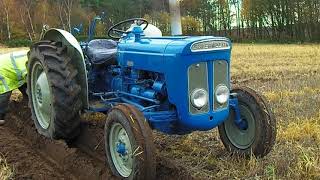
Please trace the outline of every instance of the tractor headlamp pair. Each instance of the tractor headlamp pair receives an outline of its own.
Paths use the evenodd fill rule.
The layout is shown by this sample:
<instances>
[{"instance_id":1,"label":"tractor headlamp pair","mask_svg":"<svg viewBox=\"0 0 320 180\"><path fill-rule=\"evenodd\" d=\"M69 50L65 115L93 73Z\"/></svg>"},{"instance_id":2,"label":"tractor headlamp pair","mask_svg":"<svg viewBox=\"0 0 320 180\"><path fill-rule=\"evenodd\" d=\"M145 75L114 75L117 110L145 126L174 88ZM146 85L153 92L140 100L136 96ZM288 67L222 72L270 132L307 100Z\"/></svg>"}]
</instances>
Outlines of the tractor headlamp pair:
<instances>
[{"instance_id":1,"label":"tractor headlamp pair","mask_svg":"<svg viewBox=\"0 0 320 180\"><path fill-rule=\"evenodd\" d=\"M205 89L199 88L200 89L196 89L191 93L190 97L192 105L196 108L200 109L203 107L208 104L208 102L209 98L208 93ZM219 85L216 89L215 95L216 97L217 102L220 104L225 104L228 100L230 95L229 88L225 85Z\"/></svg>"}]
</instances>

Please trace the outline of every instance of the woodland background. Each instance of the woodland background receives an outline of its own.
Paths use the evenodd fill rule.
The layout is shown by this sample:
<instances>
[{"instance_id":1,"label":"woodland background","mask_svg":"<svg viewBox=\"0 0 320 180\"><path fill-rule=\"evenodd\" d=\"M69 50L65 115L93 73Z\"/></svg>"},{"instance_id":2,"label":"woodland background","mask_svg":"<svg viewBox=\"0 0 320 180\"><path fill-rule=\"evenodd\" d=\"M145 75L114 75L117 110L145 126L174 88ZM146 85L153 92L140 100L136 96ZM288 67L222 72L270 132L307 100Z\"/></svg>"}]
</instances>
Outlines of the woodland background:
<instances>
[{"instance_id":1,"label":"woodland background","mask_svg":"<svg viewBox=\"0 0 320 180\"><path fill-rule=\"evenodd\" d=\"M320 42L320 0L184 0L180 2L181 7L183 31L184 35L209 35L226 36L237 42L304 42ZM144 17L163 31L164 35L170 35L170 25L169 6L167 0L0 0L0 42L21 41L25 41L29 42L38 40L43 26L46 24L52 27L60 28L69 31L76 25L83 24L82 37L87 34L89 24L93 17L105 11L106 17L97 27L96 35L100 37L106 37L106 29L116 22L134 17Z\"/></svg>"}]
</instances>

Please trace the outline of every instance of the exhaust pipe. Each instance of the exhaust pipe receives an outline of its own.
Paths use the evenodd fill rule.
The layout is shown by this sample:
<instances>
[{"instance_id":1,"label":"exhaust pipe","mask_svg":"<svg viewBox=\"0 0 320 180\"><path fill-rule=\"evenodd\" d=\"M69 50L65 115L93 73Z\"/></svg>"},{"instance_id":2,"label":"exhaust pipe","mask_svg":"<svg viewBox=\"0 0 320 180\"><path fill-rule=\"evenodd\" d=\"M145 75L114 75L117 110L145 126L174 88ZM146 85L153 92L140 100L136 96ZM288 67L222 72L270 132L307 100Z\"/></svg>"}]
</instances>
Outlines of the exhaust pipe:
<instances>
[{"instance_id":1,"label":"exhaust pipe","mask_svg":"<svg viewBox=\"0 0 320 180\"><path fill-rule=\"evenodd\" d=\"M180 12L180 0L169 0L169 6L171 17L171 31L173 36L177 36L182 35L181 15Z\"/></svg>"}]
</instances>

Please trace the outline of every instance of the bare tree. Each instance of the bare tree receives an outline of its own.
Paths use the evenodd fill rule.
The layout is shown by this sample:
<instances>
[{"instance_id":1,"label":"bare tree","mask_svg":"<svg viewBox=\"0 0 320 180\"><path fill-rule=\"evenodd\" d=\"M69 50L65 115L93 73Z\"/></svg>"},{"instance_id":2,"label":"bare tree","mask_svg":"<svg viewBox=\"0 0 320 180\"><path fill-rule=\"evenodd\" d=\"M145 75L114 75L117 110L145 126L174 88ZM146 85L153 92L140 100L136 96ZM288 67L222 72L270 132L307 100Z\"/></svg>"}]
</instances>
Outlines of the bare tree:
<instances>
[{"instance_id":1,"label":"bare tree","mask_svg":"<svg viewBox=\"0 0 320 180\"><path fill-rule=\"evenodd\" d=\"M73 3L75 1L71 0L65 0L63 1L65 6L64 10L65 14L65 15L67 18L67 23L69 32L71 32L71 18Z\"/></svg>"},{"instance_id":2,"label":"bare tree","mask_svg":"<svg viewBox=\"0 0 320 180\"><path fill-rule=\"evenodd\" d=\"M59 13L59 19L63 29L66 30L66 26L64 20L64 12L63 14L64 9L63 4L58 1L58 5L57 5Z\"/></svg>"},{"instance_id":3,"label":"bare tree","mask_svg":"<svg viewBox=\"0 0 320 180\"><path fill-rule=\"evenodd\" d=\"M34 38L35 40L36 34L34 28L33 21L30 13L32 6L33 1L31 0L23 0L23 3L17 4L15 5L19 7L20 13L19 13L21 21L25 28L27 33L30 40L33 41Z\"/></svg>"},{"instance_id":4,"label":"bare tree","mask_svg":"<svg viewBox=\"0 0 320 180\"><path fill-rule=\"evenodd\" d=\"M240 27L241 22L240 11L240 0L232 0L230 1L231 5L233 5L235 9L235 15L236 21L237 31L237 35L239 39L241 34Z\"/></svg>"},{"instance_id":5,"label":"bare tree","mask_svg":"<svg viewBox=\"0 0 320 180\"><path fill-rule=\"evenodd\" d=\"M57 5L59 13L59 19L62 26L65 30L71 31L71 19L72 11L74 3L74 0L59 0L58 2L57 0Z\"/></svg>"},{"instance_id":6,"label":"bare tree","mask_svg":"<svg viewBox=\"0 0 320 180\"><path fill-rule=\"evenodd\" d=\"M35 38L36 34L35 36L35 32L32 19L30 12L30 10L32 7L33 0L24 0L23 3L24 1L23 5L24 3L24 8L25 8L28 19L32 34L32 37ZM31 39L30 39L31 41L33 40Z\"/></svg>"},{"instance_id":7,"label":"bare tree","mask_svg":"<svg viewBox=\"0 0 320 180\"><path fill-rule=\"evenodd\" d=\"M24 18L25 13L23 9L23 8L20 7L20 13L19 13L21 21L25 28L27 32L29 38L32 42L33 39L28 27Z\"/></svg>"},{"instance_id":8,"label":"bare tree","mask_svg":"<svg viewBox=\"0 0 320 180\"><path fill-rule=\"evenodd\" d=\"M7 32L7 36L10 41L11 38L11 34L10 23L9 10L10 4L8 4L12 1L8 0L0 0L0 4L3 10L4 10L6 25Z\"/></svg>"}]
</instances>

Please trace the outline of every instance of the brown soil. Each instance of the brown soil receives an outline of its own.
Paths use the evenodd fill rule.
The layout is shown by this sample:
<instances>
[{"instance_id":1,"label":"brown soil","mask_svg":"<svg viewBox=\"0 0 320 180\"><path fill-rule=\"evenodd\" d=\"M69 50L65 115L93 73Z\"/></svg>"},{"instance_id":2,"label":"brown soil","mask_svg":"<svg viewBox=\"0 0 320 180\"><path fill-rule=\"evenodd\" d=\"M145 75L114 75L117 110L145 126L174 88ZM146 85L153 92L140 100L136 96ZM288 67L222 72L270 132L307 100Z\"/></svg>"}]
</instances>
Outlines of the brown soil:
<instances>
[{"instance_id":1,"label":"brown soil","mask_svg":"<svg viewBox=\"0 0 320 180\"><path fill-rule=\"evenodd\" d=\"M37 133L30 116L30 112L27 106L27 102L23 101L21 102L12 102L10 105L10 112L7 116L7 123L4 127L0 127L0 153L5 156L10 166L14 168L15 174L14 179L116 179L106 165L104 151L103 132L104 120L93 120L89 121L84 118L82 125L82 131L81 135L76 141L71 144L67 144L62 141L52 141L41 136ZM163 157L157 156L157 179L193 179L186 169Z\"/></svg>"},{"instance_id":2,"label":"brown soil","mask_svg":"<svg viewBox=\"0 0 320 180\"><path fill-rule=\"evenodd\" d=\"M55 164L42 157L46 156L40 152L35 151L30 144L26 142L17 136L11 131L8 128L0 127L0 137L1 135L0 144L0 153L4 155L7 161L15 170L15 179L44 179L49 176L53 179L73 179L73 176L70 174L66 174Z\"/></svg>"}]
</instances>

